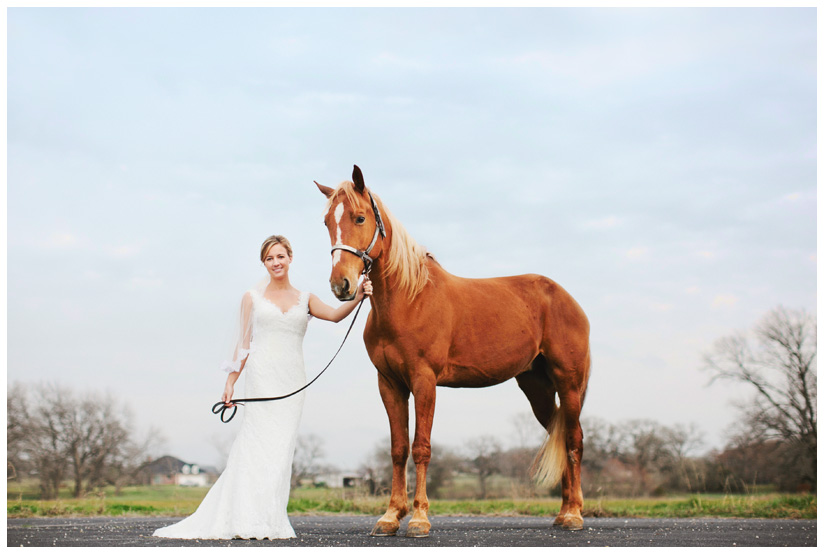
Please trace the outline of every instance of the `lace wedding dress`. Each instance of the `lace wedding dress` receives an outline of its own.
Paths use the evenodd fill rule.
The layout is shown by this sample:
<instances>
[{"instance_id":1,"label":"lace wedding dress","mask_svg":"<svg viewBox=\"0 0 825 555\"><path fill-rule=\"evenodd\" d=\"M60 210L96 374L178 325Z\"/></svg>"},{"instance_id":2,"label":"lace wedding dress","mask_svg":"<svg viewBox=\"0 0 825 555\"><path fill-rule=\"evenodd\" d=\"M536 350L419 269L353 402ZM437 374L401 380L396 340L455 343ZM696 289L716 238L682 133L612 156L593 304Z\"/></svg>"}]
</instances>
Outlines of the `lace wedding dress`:
<instances>
[{"instance_id":1,"label":"lace wedding dress","mask_svg":"<svg viewBox=\"0 0 825 555\"><path fill-rule=\"evenodd\" d=\"M154 536L174 538L227 539L240 538L275 539L296 537L286 512L290 488L291 469L304 392L283 400L249 403L243 406L243 421L230 453L225 470L210 490L194 514L177 523L154 532ZM247 293L251 298L251 332L250 353L243 370L246 382L245 397L270 397L288 393L305 385L305 378L302 345L308 322L308 293L301 293L297 304L284 313L258 291L252 289Z\"/></svg>"}]
</instances>

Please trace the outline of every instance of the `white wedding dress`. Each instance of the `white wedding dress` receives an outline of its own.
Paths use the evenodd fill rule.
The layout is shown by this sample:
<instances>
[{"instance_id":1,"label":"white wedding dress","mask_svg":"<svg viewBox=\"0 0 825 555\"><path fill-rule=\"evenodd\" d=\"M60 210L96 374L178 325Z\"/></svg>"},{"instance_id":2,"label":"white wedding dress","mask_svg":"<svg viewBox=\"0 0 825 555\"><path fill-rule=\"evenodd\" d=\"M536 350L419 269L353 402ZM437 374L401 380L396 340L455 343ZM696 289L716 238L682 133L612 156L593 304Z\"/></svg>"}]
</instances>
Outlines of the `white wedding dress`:
<instances>
[{"instance_id":1,"label":"white wedding dress","mask_svg":"<svg viewBox=\"0 0 825 555\"><path fill-rule=\"evenodd\" d=\"M232 539L236 538L279 539L296 537L287 515L292 463L304 392L283 400L247 403L239 411L243 412L243 421L228 458L226 468L193 514L178 523L154 531L154 536L171 538ZM246 382L245 398L279 396L298 389L306 383L302 345L308 322L308 292L301 293L297 304L284 313L257 290L249 290L252 301L251 323L252 339L249 355L243 370Z\"/></svg>"}]
</instances>

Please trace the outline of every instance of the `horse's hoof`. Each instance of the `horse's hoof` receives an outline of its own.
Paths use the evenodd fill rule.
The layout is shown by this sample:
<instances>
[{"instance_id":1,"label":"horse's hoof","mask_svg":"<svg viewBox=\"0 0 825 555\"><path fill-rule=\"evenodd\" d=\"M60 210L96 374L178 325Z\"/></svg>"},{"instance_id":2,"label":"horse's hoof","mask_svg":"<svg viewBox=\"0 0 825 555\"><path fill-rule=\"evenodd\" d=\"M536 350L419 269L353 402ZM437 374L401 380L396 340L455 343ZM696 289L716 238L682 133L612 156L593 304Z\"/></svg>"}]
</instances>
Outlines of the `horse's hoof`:
<instances>
[{"instance_id":1,"label":"horse's hoof","mask_svg":"<svg viewBox=\"0 0 825 555\"><path fill-rule=\"evenodd\" d=\"M583 529L583 517L570 515L564 519L562 526L565 530L575 531Z\"/></svg>"},{"instance_id":2,"label":"horse's hoof","mask_svg":"<svg viewBox=\"0 0 825 555\"><path fill-rule=\"evenodd\" d=\"M410 522L407 528L406 533L406 537L415 538L423 538L429 536L429 531L431 526L429 522L423 521L421 522Z\"/></svg>"},{"instance_id":3,"label":"horse's hoof","mask_svg":"<svg viewBox=\"0 0 825 555\"><path fill-rule=\"evenodd\" d=\"M400 526L398 523L392 523L379 521L375 526L370 535L374 537L378 537L395 536Z\"/></svg>"}]
</instances>

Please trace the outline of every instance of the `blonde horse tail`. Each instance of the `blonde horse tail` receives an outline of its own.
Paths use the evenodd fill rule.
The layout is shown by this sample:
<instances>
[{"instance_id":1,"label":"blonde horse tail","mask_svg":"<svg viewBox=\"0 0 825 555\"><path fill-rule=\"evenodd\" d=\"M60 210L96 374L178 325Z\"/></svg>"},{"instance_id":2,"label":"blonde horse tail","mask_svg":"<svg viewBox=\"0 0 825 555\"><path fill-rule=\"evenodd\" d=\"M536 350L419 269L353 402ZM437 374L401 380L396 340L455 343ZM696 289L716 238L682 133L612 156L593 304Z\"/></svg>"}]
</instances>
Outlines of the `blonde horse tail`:
<instances>
[{"instance_id":1,"label":"blonde horse tail","mask_svg":"<svg viewBox=\"0 0 825 555\"><path fill-rule=\"evenodd\" d=\"M565 422L565 416L560 407L556 407L552 415L551 420L547 428L548 433L531 466L530 471L537 484L543 487L554 487L561 479L567 464L567 456Z\"/></svg>"}]
</instances>

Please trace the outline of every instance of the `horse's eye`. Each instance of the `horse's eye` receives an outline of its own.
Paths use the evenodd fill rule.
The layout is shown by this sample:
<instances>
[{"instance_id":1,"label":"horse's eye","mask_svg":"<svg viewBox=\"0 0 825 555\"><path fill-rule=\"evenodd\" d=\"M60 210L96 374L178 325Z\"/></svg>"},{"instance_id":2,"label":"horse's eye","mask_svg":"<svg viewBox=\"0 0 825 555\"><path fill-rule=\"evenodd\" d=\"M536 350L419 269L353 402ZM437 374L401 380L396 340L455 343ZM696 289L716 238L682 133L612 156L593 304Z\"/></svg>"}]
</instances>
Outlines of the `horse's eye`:
<instances>
[{"instance_id":1,"label":"horse's eye","mask_svg":"<svg viewBox=\"0 0 825 555\"><path fill-rule=\"evenodd\" d=\"M357 225L358 224L362 224L365 223L366 219L364 216L358 216L356 220Z\"/></svg>"}]
</instances>

